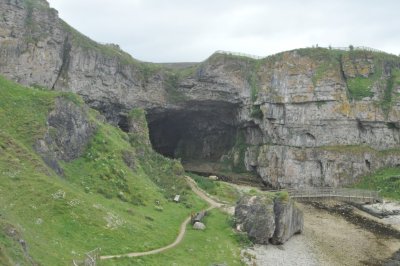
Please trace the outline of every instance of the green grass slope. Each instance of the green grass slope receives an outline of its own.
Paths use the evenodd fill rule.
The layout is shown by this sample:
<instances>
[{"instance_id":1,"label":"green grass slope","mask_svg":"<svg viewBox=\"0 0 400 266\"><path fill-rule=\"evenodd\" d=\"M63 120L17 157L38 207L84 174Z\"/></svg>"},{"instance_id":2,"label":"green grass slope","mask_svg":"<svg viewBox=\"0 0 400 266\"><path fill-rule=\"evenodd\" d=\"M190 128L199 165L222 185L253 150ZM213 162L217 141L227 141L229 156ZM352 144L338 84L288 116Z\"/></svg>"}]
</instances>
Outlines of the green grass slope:
<instances>
[{"instance_id":1,"label":"green grass slope","mask_svg":"<svg viewBox=\"0 0 400 266\"><path fill-rule=\"evenodd\" d=\"M63 177L57 176L34 151L33 146L37 138L42 137L46 131L46 119L57 97L63 97L79 103L75 95L50 92L32 88L28 89L0 77L0 181L0 265L31 265L33 260L41 265L70 265L73 259L81 259L84 253L96 248L101 248L101 255L107 255L148 250L158 248L173 242L177 235L181 222L192 212L203 208L207 205L193 194L181 176L182 170L179 162L167 159L153 152L150 146L143 142L143 134L128 134L95 118L99 115L95 111L91 111L91 118L97 125L97 131L82 156L70 162L60 162L65 172ZM176 260L187 261L194 260L178 247ZM221 233L220 237L231 244L231 248L238 252L239 245L232 242L229 234ZM236 256L236 252L227 254L214 248L213 253L216 257L224 255L228 261ZM224 220L217 225L231 234L229 224ZM182 202L178 204L172 202L172 196L178 193L182 195ZM140 111L135 111L133 115L136 119L144 118ZM214 234L216 229L210 231L204 235ZM150 260L157 261L157 254ZM129 265L134 264L129 262L121 265Z\"/></svg>"},{"instance_id":2,"label":"green grass slope","mask_svg":"<svg viewBox=\"0 0 400 266\"><path fill-rule=\"evenodd\" d=\"M228 266L242 265L240 258L240 253L238 247L241 243L239 237L233 233L231 229L226 225L229 223L228 216L218 210L212 210L205 219L207 227L204 232L193 229L188 224L187 233L185 238L178 248L169 250L160 254L136 258L126 258L109 260L103 263L104 266L131 265L156 266L162 265L169 266L176 265L176 266L199 265L205 266L210 265L230 265Z\"/></svg>"},{"instance_id":3,"label":"green grass slope","mask_svg":"<svg viewBox=\"0 0 400 266\"><path fill-rule=\"evenodd\" d=\"M359 181L355 186L357 188L372 190L376 190L379 191L381 196L392 199L400 200L400 167L394 167L392 168L384 168L377 171L369 175L362 177Z\"/></svg>"},{"instance_id":4,"label":"green grass slope","mask_svg":"<svg viewBox=\"0 0 400 266\"><path fill-rule=\"evenodd\" d=\"M215 181L208 178L191 173L188 175L196 182L199 187L211 195L216 197L220 200L228 203L234 206L239 199L241 195L239 191L231 184L219 181Z\"/></svg>"}]
</instances>

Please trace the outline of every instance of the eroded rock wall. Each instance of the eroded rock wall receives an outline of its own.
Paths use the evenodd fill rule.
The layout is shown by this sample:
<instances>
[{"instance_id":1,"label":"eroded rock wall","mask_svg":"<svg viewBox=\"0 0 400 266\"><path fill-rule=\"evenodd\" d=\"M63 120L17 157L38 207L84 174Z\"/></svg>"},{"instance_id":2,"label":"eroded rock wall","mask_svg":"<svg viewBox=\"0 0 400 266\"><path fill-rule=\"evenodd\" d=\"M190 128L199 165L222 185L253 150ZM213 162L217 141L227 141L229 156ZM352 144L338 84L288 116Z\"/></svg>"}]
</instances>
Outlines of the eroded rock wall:
<instances>
[{"instance_id":1,"label":"eroded rock wall","mask_svg":"<svg viewBox=\"0 0 400 266\"><path fill-rule=\"evenodd\" d=\"M341 52L337 55L326 49L314 52L321 53L317 59L312 50L285 52L277 58L268 58L259 71L260 86L257 102L263 114L262 119L255 120L263 135L263 144L248 142L249 146L244 159L247 166L251 165L267 183L275 187L334 186L352 183L360 176L381 167L399 165L399 107L397 92L400 88L398 72L399 60L386 55L375 54L366 51L348 52ZM380 152L386 150L392 150L388 153Z\"/></svg>"},{"instance_id":2,"label":"eroded rock wall","mask_svg":"<svg viewBox=\"0 0 400 266\"><path fill-rule=\"evenodd\" d=\"M83 104L78 104L64 97L58 97L55 102L55 107L49 114L47 122L47 131L44 137L40 139L38 139L35 145L35 149L42 157L46 164L59 174L63 174L63 170L59 165L58 161L61 160L68 162L81 156L96 130L96 124L90 119L87 106Z\"/></svg>"},{"instance_id":3,"label":"eroded rock wall","mask_svg":"<svg viewBox=\"0 0 400 266\"><path fill-rule=\"evenodd\" d=\"M145 109L151 122L159 120L167 113L200 115L198 120L209 122L194 127L183 125L187 132L197 132L201 139L188 137L178 140L176 146L183 147L181 154L198 152L197 158L217 160L223 150L222 161L232 164L235 171L251 171L261 176L265 182L275 187L300 186L335 186L349 183L359 176L381 167L398 165L400 142L400 60L397 56L363 50L341 51L321 48L301 49L282 53L259 60L238 56L216 53L202 63L175 66L144 63L133 58L114 45L101 45L82 35L58 18L57 11L50 8L46 0L0 0L0 73L23 84L79 93L89 105L97 109L113 124L124 124L128 113L135 108ZM224 129L237 130L235 142L229 152L230 141L223 141ZM213 153L211 143L226 143L218 153ZM217 108L229 105L230 115L226 115L227 108ZM219 129L218 134L209 133L214 128ZM177 155L174 149L170 154Z\"/></svg>"}]
</instances>

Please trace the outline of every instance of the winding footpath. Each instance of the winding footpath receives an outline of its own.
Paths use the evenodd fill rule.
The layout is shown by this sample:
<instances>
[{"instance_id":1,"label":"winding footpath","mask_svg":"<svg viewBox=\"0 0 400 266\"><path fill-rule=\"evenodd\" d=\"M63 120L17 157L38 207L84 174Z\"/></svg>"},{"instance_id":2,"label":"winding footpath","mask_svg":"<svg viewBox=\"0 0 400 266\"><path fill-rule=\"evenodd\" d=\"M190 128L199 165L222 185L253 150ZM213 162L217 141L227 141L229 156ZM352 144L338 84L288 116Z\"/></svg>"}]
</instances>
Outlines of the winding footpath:
<instances>
[{"instance_id":1,"label":"winding footpath","mask_svg":"<svg viewBox=\"0 0 400 266\"><path fill-rule=\"evenodd\" d=\"M125 257L138 257L143 256L160 253L177 246L183 239L186 232L186 228L191 219L191 216L188 216L183 222L180 227L179 233L177 237L174 242L166 246L156 249L148 251L142 252L135 252L124 254L110 255L100 256L101 261L102 260ZM205 210L208 211L215 208L219 208L224 205L209 197L205 192L200 189L192 178L186 176L186 179L193 192L208 203L210 206Z\"/></svg>"}]
</instances>

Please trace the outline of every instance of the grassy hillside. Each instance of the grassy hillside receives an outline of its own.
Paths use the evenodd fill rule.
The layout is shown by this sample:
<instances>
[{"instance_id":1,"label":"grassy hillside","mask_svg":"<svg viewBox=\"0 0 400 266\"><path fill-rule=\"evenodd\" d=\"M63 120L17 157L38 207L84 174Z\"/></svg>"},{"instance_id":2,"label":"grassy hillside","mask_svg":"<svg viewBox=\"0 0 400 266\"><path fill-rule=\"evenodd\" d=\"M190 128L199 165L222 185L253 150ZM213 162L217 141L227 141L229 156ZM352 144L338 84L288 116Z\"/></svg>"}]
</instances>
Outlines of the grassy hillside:
<instances>
[{"instance_id":1,"label":"grassy hillside","mask_svg":"<svg viewBox=\"0 0 400 266\"><path fill-rule=\"evenodd\" d=\"M184 240L178 248L169 250L161 254L129 259L127 258L105 261L104 266L134 265L153 266L166 265L170 266L174 265L178 266L197 265L230 265L228 266L242 265L240 258L240 253L238 247L241 240L237 235L233 234L232 230L227 226L228 220L228 216L222 213L218 210L214 210L204 219L207 226L205 231L194 230L189 225L187 229L187 234Z\"/></svg>"},{"instance_id":2,"label":"grassy hillside","mask_svg":"<svg viewBox=\"0 0 400 266\"><path fill-rule=\"evenodd\" d=\"M203 208L207 205L194 195L181 177L182 169L179 162L167 159L153 152L151 147L141 141L144 137L125 133L119 129L97 120L98 114L91 110L91 118L97 125L97 131L88 145L83 156L70 162L60 162L65 172L63 177L57 176L34 151L33 145L38 138L43 136L46 130L46 119L57 97L63 97L79 104L79 98L73 95L45 91L32 88L27 89L0 77L0 178L0 265L31 265L31 261L46 265L70 265L73 258L79 258L86 252L96 248L101 248L101 254L106 255L154 249L171 243L176 238L181 222L192 212ZM229 261L238 249L238 243L230 241L233 236L221 234L221 240L225 237L235 252L227 254L215 248L213 250L215 256L224 256ZM176 260L189 261L194 258L178 249ZM231 233L229 225L225 220L217 222L218 226ZM178 204L172 202L172 196L178 193L182 195L182 202ZM210 229L204 236L216 233ZM153 256L152 261L158 261L157 256ZM213 261L210 256L208 263Z\"/></svg>"},{"instance_id":3,"label":"grassy hillside","mask_svg":"<svg viewBox=\"0 0 400 266\"><path fill-rule=\"evenodd\" d=\"M232 205L236 204L236 203L239 199L241 195L239 191L231 184L223 182L211 180L209 178L200 176L192 173L188 175L193 178L199 187L211 195L216 197L220 200L228 203Z\"/></svg>"},{"instance_id":4,"label":"grassy hillside","mask_svg":"<svg viewBox=\"0 0 400 266\"><path fill-rule=\"evenodd\" d=\"M400 200L400 167L395 167L393 168L387 168L381 169L369 175L362 177L359 182L355 186L355 187L363 189L378 190L383 197Z\"/></svg>"}]
</instances>

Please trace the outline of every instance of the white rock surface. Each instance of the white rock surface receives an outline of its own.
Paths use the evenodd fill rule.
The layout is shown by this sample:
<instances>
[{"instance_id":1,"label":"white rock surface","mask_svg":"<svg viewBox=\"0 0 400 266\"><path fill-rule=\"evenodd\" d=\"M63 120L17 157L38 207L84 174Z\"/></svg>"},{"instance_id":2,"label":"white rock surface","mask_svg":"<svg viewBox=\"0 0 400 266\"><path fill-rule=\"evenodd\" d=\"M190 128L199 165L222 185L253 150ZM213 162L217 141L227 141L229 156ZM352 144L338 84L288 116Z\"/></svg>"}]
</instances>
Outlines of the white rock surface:
<instances>
[{"instance_id":1,"label":"white rock surface","mask_svg":"<svg viewBox=\"0 0 400 266\"><path fill-rule=\"evenodd\" d=\"M199 222L197 222L193 225L193 229L200 230L205 230L206 228L206 227L203 223Z\"/></svg>"}]
</instances>

